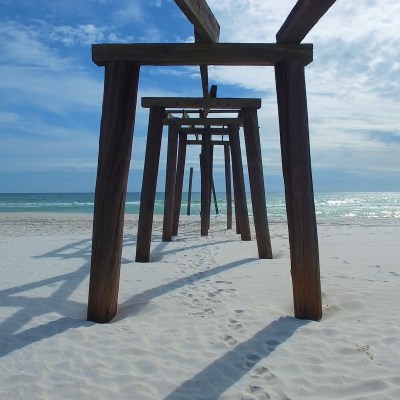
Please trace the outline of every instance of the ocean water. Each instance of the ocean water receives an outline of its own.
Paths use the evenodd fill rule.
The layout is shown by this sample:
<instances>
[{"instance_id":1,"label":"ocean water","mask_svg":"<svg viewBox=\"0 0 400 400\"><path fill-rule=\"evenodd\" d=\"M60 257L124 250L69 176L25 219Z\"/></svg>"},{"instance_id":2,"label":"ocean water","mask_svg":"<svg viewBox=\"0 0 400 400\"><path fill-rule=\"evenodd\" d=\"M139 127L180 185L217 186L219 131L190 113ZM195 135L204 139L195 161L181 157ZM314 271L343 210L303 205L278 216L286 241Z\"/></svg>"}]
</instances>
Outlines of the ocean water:
<instances>
[{"instance_id":1,"label":"ocean water","mask_svg":"<svg viewBox=\"0 0 400 400\"><path fill-rule=\"evenodd\" d=\"M315 194L315 204L318 223L332 222L343 223L371 223L379 221L396 224L400 223L400 192L327 192ZM93 214L94 193L45 193L32 194L0 194L0 212L39 212L70 213ZM267 206L269 221L274 222L280 222L286 219L284 193L267 193ZM140 205L140 193L128 193L126 204L126 214L138 214ZM200 215L200 193L192 193L191 215ZM164 193L157 193L155 207L155 214L163 214L164 204ZM226 214L226 206L225 193L217 193L218 210L220 215ZM187 194L183 192L181 213L186 215L187 207ZM250 198L248 194L248 202L249 212L251 215L251 205ZM216 215L214 204L212 202L212 214Z\"/></svg>"}]
</instances>

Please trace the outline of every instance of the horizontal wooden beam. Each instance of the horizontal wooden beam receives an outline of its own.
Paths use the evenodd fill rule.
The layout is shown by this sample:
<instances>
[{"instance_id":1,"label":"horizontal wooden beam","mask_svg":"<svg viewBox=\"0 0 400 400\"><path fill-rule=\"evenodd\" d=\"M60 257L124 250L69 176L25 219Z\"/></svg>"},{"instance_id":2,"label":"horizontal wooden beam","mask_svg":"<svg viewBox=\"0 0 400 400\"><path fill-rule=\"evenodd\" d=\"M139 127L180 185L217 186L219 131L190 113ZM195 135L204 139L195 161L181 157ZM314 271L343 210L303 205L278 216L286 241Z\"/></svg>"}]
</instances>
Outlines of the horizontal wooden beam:
<instances>
[{"instance_id":1,"label":"horizontal wooden beam","mask_svg":"<svg viewBox=\"0 0 400 400\"><path fill-rule=\"evenodd\" d=\"M221 140L217 141L211 141L211 145L228 145L230 144L229 140L225 141ZM187 145L200 145L202 144L202 140L187 140Z\"/></svg>"},{"instance_id":2,"label":"horizontal wooden beam","mask_svg":"<svg viewBox=\"0 0 400 400\"><path fill-rule=\"evenodd\" d=\"M191 114L200 114L204 111L200 109L167 109L165 113L173 115L178 114L183 114L183 112L185 112L190 115ZM213 113L214 114L219 113L217 114L235 113L239 113L241 109L217 109L213 110L209 110L209 114Z\"/></svg>"},{"instance_id":3,"label":"horizontal wooden beam","mask_svg":"<svg viewBox=\"0 0 400 400\"><path fill-rule=\"evenodd\" d=\"M182 126L184 125L193 126L197 125L212 126L220 126L237 125L242 126L242 118L164 118L163 123L165 125L178 125Z\"/></svg>"},{"instance_id":4,"label":"horizontal wooden beam","mask_svg":"<svg viewBox=\"0 0 400 400\"><path fill-rule=\"evenodd\" d=\"M175 2L191 23L193 24L196 31L203 41L210 42L218 42L219 40L220 28L219 24L205 0L175 0Z\"/></svg>"},{"instance_id":5,"label":"horizontal wooden beam","mask_svg":"<svg viewBox=\"0 0 400 400\"><path fill-rule=\"evenodd\" d=\"M145 108L155 107L174 108L181 108L188 112L187 109L192 108L196 109L200 108L221 109L232 109L233 112L245 107L249 107L258 109L261 108L261 99L253 98L217 98L173 97L143 97L141 100L141 106Z\"/></svg>"},{"instance_id":6,"label":"horizontal wooden beam","mask_svg":"<svg viewBox=\"0 0 400 400\"><path fill-rule=\"evenodd\" d=\"M319 20L337 0L298 0L296 4L288 16L286 20L276 35L277 43L300 43Z\"/></svg>"},{"instance_id":7,"label":"horizontal wooden beam","mask_svg":"<svg viewBox=\"0 0 400 400\"><path fill-rule=\"evenodd\" d=\"M227 128L207 128L201 127L203 128L180 128L179 131L180 134L187 134L185 135L193 134L197 135L199 134L224 135L228 135L229 133L229 129Z\"/></svg>"},{"instance_id":8,"label":"horizontal wooden beam","mask_svg":"<svg viewBox=\"0 0 400 400\"><path fill-rule=\"evenodd\" d=\"M205 43L163 44L145 44L92 44L92 61L98 65L104 65L108 62L119 61L131 61L140 65L153 65L157 66L168 65L210 65L233 66L272 66L277 62L290 60L303 62L306 66L312 61L313 53L312 44L240 43L233 44L229 43Z\"/></svg>"}]
</instances>

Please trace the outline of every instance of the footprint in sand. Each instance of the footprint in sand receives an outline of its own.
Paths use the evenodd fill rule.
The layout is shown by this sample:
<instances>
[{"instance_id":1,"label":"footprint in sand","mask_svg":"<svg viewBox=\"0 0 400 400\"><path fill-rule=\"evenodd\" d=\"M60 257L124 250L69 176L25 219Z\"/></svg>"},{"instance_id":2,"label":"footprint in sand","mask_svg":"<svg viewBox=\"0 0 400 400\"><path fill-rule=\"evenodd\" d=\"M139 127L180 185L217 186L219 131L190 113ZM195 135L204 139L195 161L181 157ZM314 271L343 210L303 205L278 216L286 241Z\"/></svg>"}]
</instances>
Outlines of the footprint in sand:
<instances>
[{"instance_id":1,"label":"footprint in sand","mask_svg":"<svg viewBox=\"0 0 400 400\"><path fill-rule=\"evenodd\" d=\"M264 389L258 386L254 385L250 385L249 388L250 393L255 395L258 398L256 399L261 399L266 400L271 399L267 392L264 391Z\"/></svg>"},{"instance_id":2,"label":"footprint in sand","mask_svg":"<svg viewBox=\"0 0 400 400\"><path fill-rule=\"evenodd\" d=\"M237 330L243 328L243 325L238 321L232 318L228 318L229 326L231 328L235 330Z\"/></svg>"},{"instance_id":3,"label":"footprint in sand","mask_svg":"<svg viewBox=\"0 0 400 400\"><path fill-rule=\"evenodd\" d=\"M245 357L245 364L248 368L252 368L259 360L260 362L260 357L258 355L254 354L247 354Z\"/></svg>"},{"instance_id":4,"label":"footprint in sand","mask_svg":"<svg viewBox=\"0 0 400 400\"><path fill-rule=\"evenodd\" d=\"M222 340L229 346L233 346L237 344L237 340L233 337L231 335L225 334L224 336L223 334Z\"/></svg>"},{"instance_id":5,"label":"footprint in sand","mask_svg":"<svg viewBox=\"0 0 400 400\"><path fill-rule=\"evenodd\" d=\"M261 379L266 382L271 382L277 379L276 375L270 372L269 369L263 366L258 366L253 370L253 374L250 376L253 378L258 379L256 378Z\"/></svg>"},{"instance_id":6,"label":"footprint in sand","mask_svg":"<svg viewBox=\"0 0 400 400\"><path fill-rule=\"evenodd\" d=\"M269 349L274 349L281 343L275 340L271 339L272 340L267 340L265 343L266 347Z\"/></svg>"}]
</instances>

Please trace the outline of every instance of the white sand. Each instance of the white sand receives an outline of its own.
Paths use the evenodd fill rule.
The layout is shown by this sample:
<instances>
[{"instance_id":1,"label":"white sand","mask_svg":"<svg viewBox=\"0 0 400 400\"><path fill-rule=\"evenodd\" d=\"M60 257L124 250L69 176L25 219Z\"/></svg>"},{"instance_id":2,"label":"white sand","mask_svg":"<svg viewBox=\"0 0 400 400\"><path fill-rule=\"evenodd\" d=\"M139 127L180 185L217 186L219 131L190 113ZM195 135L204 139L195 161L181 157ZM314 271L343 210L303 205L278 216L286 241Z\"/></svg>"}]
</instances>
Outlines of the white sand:
<instances>
[{"instance_id":1,"label":"white sand","mask_svg":"<svg viewBox=\"0 0 400 400\"><path fill-rule=\"evenodd\" d=\"M127 217L119 300L119 315L108 325L93 324L85 320L91 243L91 218L81 216L0 214L0 399L241 399L400 399L400 269L399 260L400 226L371 225L367 226L335 225L319 225L319 233L324 315L320 323L293 319L289 253L286 228L282 223L270 225L275 260L258 260L255 241L242 243L234 231L226 231L224 217L213 218L211 235L207 238L199 236L199 219L184 219L178 239L171 243L160 242L160 219L155 224L151 263L134 263L136 224L135 216Z\"/></svg>"}]
</instances>

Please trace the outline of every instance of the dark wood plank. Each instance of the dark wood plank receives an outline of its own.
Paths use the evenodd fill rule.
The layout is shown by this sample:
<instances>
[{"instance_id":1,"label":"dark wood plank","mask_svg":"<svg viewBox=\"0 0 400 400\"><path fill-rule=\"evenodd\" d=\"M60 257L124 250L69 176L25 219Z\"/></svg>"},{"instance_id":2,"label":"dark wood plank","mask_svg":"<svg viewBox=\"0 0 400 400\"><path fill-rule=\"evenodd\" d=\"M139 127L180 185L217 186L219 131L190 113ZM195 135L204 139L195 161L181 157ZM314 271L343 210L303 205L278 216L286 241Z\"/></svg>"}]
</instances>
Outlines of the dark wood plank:
<instances>
[{"instance_id":1,"label":"dark wood plank","mask_svg":"<svg viewBox=\"0 0 400 400\"><path fill-rule=\"evenodd\" d=\"M181 128L180 127L179 132L183 134L206 134L206 130L207 134L216 135L227 135L229 134L229 130L227 128L223 128L219 127L221 128Z\"/></svg>"},{"instance_id":2,"label":"dark wood plank","mask_svg":"<svg viewBox=\"0 0 400 400\"><path fill-rule=\"evenodd\" d=\"M312 178L306 92L304 70L304 65L299 62L285 62L277 65L275 69L281 143L282 161L285 189L291 260L291 272L293 285L294 309L296 318L318 320L322 315L322 308L319 261L318 241Z\"/></svg>"},{"instance_id":3,"label":"dark wood plank","mask_svg":"<svg viewBox=\"0 0 400 400\"><path fill-rule=\"evenodd\" d=\"M224 145L229 144L229 141L218 141L214 140L211 142L213 146L216 145L221 145L226 146ZM187 145L201 145L202 143L202 141L200 140L188 140L187 143Z\"/></svg>"},{"instance_id":4,"label":"dark wood plank","mask_svg":"<svg viewBox=\"0 0 400 400\"><path fill-rule=\"evenodd\" d=\"M211 173L210 169L211 149L211 135L203 135L202 140L203 140L202 149L200 156L201 183L201 236L207 236L208 234L210 223L210 193L211 195L210 186L210 179Z\"/></svg>"},{"instance_id":5,"label":"dark wood plank","mask_svg":"<svg viewBox=\"0 0 400 400\"><path fill-rule=\"evenodd\" d=\"M149 115L149 122L146 147L145 162L144 166L140 205L138 227L136 254L136 262L148 262L150 257L150 253L154 207L156 191L159 163L162 135L162 119L164 115L164 109L161 107L151 107Z\"/></svg>"},{"instance_id":6,"label":"dark wood plank","mask_svg":"<svg viewBox=\"0 0 400 400\"><path fill-rule=\"evenodd\" d=\"M251 239L248 211L246 199L245 183L244 180L243 167L239 133L239 128L235 126L229 126L230 130L230 135L232 167L234 191L235 196L236 216L239 222L239 227L242 241L250 241Z\"/></svg>"},{"instance_id":7,"label":"dark wood plank","mask_svg":"<svg viewBox=\"0 0 400 400\"><path fill-rule=\"evenodd\" d=\"M273 259L272 250L268 223L264 183L263 170L259 129L257 114L257 110L253 108L243 108L241 114L244 124L243 128L246 148L248 170L250 187L254 222L259 258L262 259Z\"/></svg>"},{"instance_id":8,"label":"dark wood plank","mask_svg":"<svg viewBox=\"0 0 400 400\"><path fill-rule=\"evenodd\" d=\"M227 229L232 229L232 200L231 177L231 171L230 152L230 148L229 144L225 144L224 147L225 174L226 201L227 207Z\"/></svg>"},{"instance_id":9,"label":"dark wood plank","mask_svg":"<svg viewBox=\"0 0 400 400\"><path fill-rule=\"evenodd\" d=\"M182 126L187 125L193 127L197 125L205 126L220 126L233 125L237 125L242 126L242 118L164 118L163 123L165 125L177 125Z\"/></svg>"},{"instance_id":10,"label":"dark wood plank","mask_svg":"<svg viewBox=\"0 0 400 400\"><path fill-rule=\"evenodd\" d=\"M178 155L177 168L175 188L174 203L174 211L173 230L172 232L173 236L177 236L178 234L180 214L182 198L183 187L184 173L186 158L186 153L187 145L186 147L187 135L179 135Z\"/></svg>"},{"instance_id":11,"label":"dark wood plank","mask_svg":"<svg viewBox=\"0 0 400 400\"><path fill-rule=\"evenodd\" d=\"M187 210L187 215L190 215L191 213L191 202L192 190L193 172L193 167L190 167L189 179L188 190Z\"/></svg>"},{"instance_id":12,"label":"dark wood plank","mask_svg":"<svg viewBox=\"0 0 400 400\"><path fill-rule=\"evenodd\" d=\"M133 130L135 117L139 71L139 66L130 63L120 62L106 65L105 74L102 116L101 120L98 165L95 195L91 263L87 319L91 321L102 323L108 322L117 314L117 306L123 238L123 228L126 193L132 146Z\"/></svg>"},{"instance_id":13,"label":"dark wood plank","mask_svg":"<svg viewBox=\"0 0 400 400\"><path fill-rule=\"evenodd\" d=\"M190 97L143 97L141 100L141 107L146 108L158 106L168 108L182 108L185 112L190 113L190 109L208 108L216 110L221 109L226 109L239 110L244 107L253 107L258 109L261 108L261 99L257 98L212 98Z\"/></svg>"},{"instance_id":14,"label":"dark wood plank","mask_svg":"<svg viewBox=\"0 0 400 400\"><path fill-rule=\"evenodd\" d=\"M219 24L205 0L175 0L175 2L188 19L194 26L195 29L198 34L204 41L211 42L218 42L219 38L220 30Z\"/></svg>"},{"instance_id":15,"label":"dark wood plank","mask_svg":"<svg viewBox=\"0 0 400 400\"><path fill-rule=\"evenodd\" d=\"M278 32L276 38L278 43L290 43L294 44L300 43L311 30L319 20L329 9L335 2L337 0L298 0L296 4L288 16L286 20Z\"/></svg>"},{"instance_id":16,"label":"dark wood plank","mask_svg":"<svg viewBox=\"0 0 400 400\"><path fill-rule=\"evenodd\" d=\"M166 65L210 65L233 66L273 66L276 62L288 60L302 61L306 65L312 62L313 52L312 44L240 43L231 44L227 43L187 43L181 44L174 43L170 44L92 44L92 59L94 63L100 66L112 61L131 61L143 65L161 66Z\"/></svg>"},{"instance_id":17,"label":"dark wood plank","mask_svg":"<svg viewBox=\"0 0 400 400\"><path fill-rule=\"evenodd\" d=\"M163 228L162 241L169 242L172 240L173 221L174 199L175 192L176 172L177 155L178 137L178 130L176 126L170 126L168 133L167 164L166 169L165 192L164 209Z\"/></svg>"}]
</instances>

